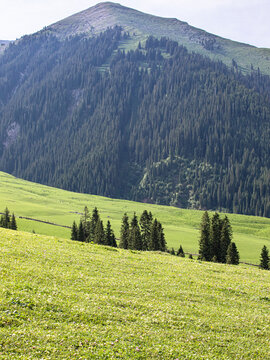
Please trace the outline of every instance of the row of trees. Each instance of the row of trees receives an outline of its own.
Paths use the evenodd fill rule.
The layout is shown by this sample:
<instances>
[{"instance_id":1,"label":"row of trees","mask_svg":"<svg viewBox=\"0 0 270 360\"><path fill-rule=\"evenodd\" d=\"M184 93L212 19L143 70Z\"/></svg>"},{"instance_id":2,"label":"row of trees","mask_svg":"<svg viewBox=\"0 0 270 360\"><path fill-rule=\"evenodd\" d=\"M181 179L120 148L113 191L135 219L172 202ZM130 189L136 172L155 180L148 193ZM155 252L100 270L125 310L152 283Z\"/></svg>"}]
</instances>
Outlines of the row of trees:
<instances>
[{"instance_id":1,"label":"row of trees","mask_svg":"<svg viewBox=\"0 0 270 360\"><path fill-rule=\"evenodd\" d=\"M130 222L126 213L123 215L120 236L119 247L126 249L160 251L166 251L166 241L161 223L157 219L153 219L152 213L145 210L141 215L139 221L135 212ZM97 208L95 206L91 215L86 205L78 226L74 220L72 227L71 234L71 239L83 242L92 242L99 244L117 247L116 238L109 220L107 222L105 230Z\"/></svg>"},{"instance_id":2,"label":"row of trees","mask_svg":"<svg viewBox=\"0 0 270 360\"><path fill-rule=\"evenodd\" d=\"M9 210L6 206L6 208L2 216L1 215L0 223L0 227L6 228L8 229L17 230L17 226L16 219L14 213L11 215Z\"/></svg>"},{"instance_id":3,"label":"row of trees","mask_svg":"<svg viewBox=\"0 0 270 360\"><path fill-rule=\"evenodd\" d=\"M239 254L235 243L231 241L232 239L232 229L228 217L226 216L222 220L217 212L210 218L208 213L209 212L205 211L202 218L200 234L199 247L199 259L207 261L211 261L223 263L234 264L239 264Z\"/></svg>"}]
</instances>

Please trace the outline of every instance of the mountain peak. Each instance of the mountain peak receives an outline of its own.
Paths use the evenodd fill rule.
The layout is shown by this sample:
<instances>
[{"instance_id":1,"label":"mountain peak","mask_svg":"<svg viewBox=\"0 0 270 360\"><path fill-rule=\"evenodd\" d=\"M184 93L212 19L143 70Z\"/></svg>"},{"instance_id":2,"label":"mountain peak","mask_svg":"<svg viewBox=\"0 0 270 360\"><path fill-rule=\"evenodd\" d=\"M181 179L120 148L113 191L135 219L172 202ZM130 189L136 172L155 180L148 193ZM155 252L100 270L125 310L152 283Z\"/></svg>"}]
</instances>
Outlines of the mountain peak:
<instances>
[{"instance_id":1,"label":"mountain peak","mask_svg":"<svg viewBox=\"0 0 270 360\"><path fill-rule=\"evenodd\" d=\"M202 30L191 26L187 23L174 18L166 18L152 15L112 2L102 2L85 10L64 19L47 27L45 31L48 31L61 39L78 34L85 34L90 37L94 36L104 31L108 28L112 28L117 25L127 32L131 35L129 42L128 49L135 49L140 41L142 43L151 35L157 38L166 37L176 41L191 51L197 52L214 60L218 60L223 62L230 67L233 59L243 70L249 72L252 65L257 68L258 66L263 73L270 74L270 67L269 63L270 49L257 49L256 47L228 40Z\"/></svg>"}]
</instances>

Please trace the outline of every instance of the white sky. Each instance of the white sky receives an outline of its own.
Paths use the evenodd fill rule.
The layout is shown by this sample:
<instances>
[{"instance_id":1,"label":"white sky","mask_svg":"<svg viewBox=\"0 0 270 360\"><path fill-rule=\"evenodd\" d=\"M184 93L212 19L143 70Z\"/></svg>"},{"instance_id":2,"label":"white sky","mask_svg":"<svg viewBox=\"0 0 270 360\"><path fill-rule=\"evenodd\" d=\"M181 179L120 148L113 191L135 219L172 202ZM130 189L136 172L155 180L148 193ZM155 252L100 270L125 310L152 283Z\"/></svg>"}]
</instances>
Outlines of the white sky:
<instances>
[{"instance_id":1,"label":"white sky","mask_svg":"<svg viewBox=\"0 0 270 360\"><path fill-rule=\"evenodd\" d=\"M270 23L269 19L270 9L270 0L162 0L114 0L124 5L145 12L160 16L177 18L194 26L223 37L251 44L260 47L266 47L270 48ZM88 8L99 2L99 0L0 0L0 40L9 40L18 38L23 35L32 33L41 29L44 27L75 13Z\"/></svg>"}]
</instances>

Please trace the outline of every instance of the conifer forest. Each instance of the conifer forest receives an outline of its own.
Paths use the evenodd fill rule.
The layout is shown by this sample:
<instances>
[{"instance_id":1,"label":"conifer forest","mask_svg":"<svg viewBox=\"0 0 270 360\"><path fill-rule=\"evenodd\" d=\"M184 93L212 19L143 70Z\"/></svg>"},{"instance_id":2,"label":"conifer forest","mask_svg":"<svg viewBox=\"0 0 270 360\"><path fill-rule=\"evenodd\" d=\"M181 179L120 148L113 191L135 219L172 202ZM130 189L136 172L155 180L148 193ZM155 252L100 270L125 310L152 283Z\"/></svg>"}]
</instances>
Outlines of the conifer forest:
<instances>
[{"instance_id":1,"label":"conifer forest","mask_svg":"<svg viewBox=\"0 0 270 360\"><path fill-rule=\"evenodd\" d=\"M89 39L82 34L61 41L46 31L25 37L18 43L11 44L0 60L0 166L2 170L25 179L74 191L194 209L208 209L270 217L270 161L269 157L270 79L258 69L252 69L250 74L243 74L234 60L231 68L195 53L191 53L174 41L164 38L158 39L150 37L135 50L123 51L120 46L130 35L117 26Z\"/></svg>"}]
</instances>

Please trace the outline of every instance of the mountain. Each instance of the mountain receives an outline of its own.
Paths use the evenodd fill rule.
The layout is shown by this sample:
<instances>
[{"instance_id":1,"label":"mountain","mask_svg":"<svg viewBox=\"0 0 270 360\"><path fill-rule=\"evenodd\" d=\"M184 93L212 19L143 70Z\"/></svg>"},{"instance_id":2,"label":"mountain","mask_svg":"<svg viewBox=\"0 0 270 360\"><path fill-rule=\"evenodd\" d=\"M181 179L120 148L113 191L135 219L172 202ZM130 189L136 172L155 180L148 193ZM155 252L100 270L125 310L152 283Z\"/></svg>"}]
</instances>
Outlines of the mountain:
<instances>
[{"instance_id":1,"label":"mountain","mask_svg":"<svg viewBox=\"0 0 270 360\"><path fill-rule=\"evenodd\" d=\"M90 8L47 27L46 31L62 38L81 33L86 33L90 36L96 35L104 31L109 27L120 26L126 31L130 32L131 37L128 43L128 47L135 49L140 41L145 41L148 36L151 35L159 38L164 36L176 41L180 44L186 47L190 51L194 51L206 56L214 60L219 60L230 66L233 59L243 71L250 71L251 67L255 69L259 67L261 72L270 75L270 49L255 48L256 47L222 38L191 26L187 23L174 18L164 18L143 13L139 11L110 2L104 2Z\"/></svg>"},{"instance_id":2,"label":"mountain","mask_svg":"<svg viewBox=\"0 0 270 360\"><path fill-rule=\"evenodd\" d=\"M10 44L0 59L0 169L26 179L70 190L154 203L175 205L183 208L215 209L270 217L270 162L269 158L270 78L255 66L244 72L235 59L230 58L230 67L221 61L215 61L209 56L224 51L216 47L218 42L247 50L258 55L261 50L215 37L176 20L154 17L111 3L104 3L48 27L37 33ZM205 40L200 42L193 40L203 35ZM172 29L177 35L180 40L175 42ZM190 51L195 44L200 51ZM216 40L211 44L209 36Z\"/></svg>"}]
</instances>

